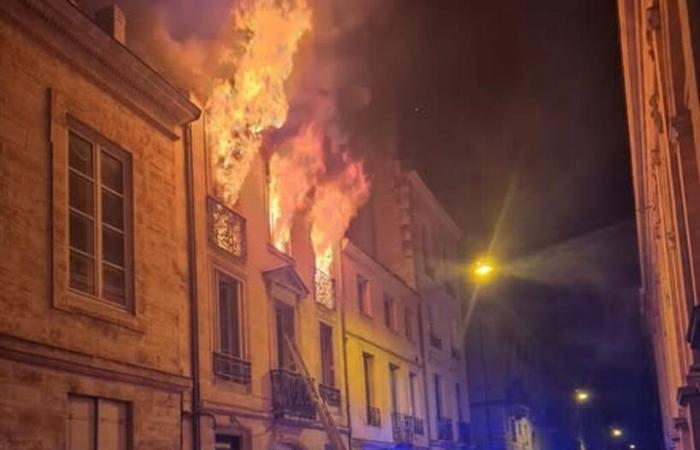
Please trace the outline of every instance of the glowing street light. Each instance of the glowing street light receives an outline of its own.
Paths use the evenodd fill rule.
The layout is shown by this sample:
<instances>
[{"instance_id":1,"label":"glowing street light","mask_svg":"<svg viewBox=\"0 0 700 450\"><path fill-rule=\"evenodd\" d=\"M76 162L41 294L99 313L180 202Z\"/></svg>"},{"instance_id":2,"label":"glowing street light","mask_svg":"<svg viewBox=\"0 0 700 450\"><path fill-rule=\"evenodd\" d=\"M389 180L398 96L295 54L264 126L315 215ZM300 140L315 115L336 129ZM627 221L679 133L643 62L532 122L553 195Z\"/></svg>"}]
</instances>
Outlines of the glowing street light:
<instances>
[{"instance_id":1,"label":"glowing street light","mask_svg":"<svg viewBox=\"0 0 700 450\"><path fill-rule=\"evenodd\" d=\"M629 444L628 448L630 449L628 450L636 450L637 447L636 444Z\"/></svg>"},{"instance_id":2,"label":"glowing street light","mask_svg":"<svg viewBox=\"0 0 700 450\"><path fill-rule=\"evenodd\" d=\"M492 275L495 270L495 267L492 261L483 258L478 260L474 263L472 271L472 275L478 280L483 281L487 279Z\"/></svg>"},{"instance_id":3,"label":"glowing street light","mask_svg":"<svg viewBox=\"0 0 700 450\"><path fill-rule=\"evenodd\" d=\"M617 427L612 427L610 433L613 438L619 438L623 436L624 434L623 430L622 429Z\"/></svg>"},{"instance_id":4,"label":"glowing street light","mask_svg":"<svg viewBox=\"0 0 700 450\"><path fill-rule=\"evenodd\" d=\"M576 389L574 395L575 400L577 404L583 404L587 403L590 399L591 393L583 389Z\"/></svg>"}]
</instances>

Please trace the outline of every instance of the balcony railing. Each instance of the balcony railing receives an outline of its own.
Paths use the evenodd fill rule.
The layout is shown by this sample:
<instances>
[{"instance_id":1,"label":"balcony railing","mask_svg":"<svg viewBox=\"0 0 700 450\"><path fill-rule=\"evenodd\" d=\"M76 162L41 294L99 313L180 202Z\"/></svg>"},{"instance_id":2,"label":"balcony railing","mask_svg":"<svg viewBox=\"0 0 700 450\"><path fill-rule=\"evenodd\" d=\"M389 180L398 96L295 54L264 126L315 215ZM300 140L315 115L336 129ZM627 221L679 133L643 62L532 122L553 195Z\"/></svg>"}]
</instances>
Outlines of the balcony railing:
<instances>
[{"instance_id":1,"label":"balcony railing","mask_svg":"<svg viewBox=\"0 0 700 450\"><path fill-rule=\"evenodd\" d=\"M335 280L329 275L318 269L315 269L314 291L314 295L316 302L330 309L334 309L336 301L335 288Z\"/></svg>"},{"instance_id":2,"label":"balcony railing","mask_svg":"<svg viewBox=\"0 0 700 450\"><path fill-rule=\"evenodd\" d=\"M284 369L271 370L273 406L273 415L277 418L286 418L307 419L312 420L316 418L316 407L304 381L300 374Z\"/></svg>"},{"instance_id":3,"label":"balcony railing","mask_svg":"<svg viewBox=\"0 0 700 450\"><path fill-rule=\"evenodd\" d=\"M225 380L248 385L251 381L251 366L250 362L244 360L233 356L217 352L213 353L214 374L218 377Z\"/></svg>"},{"instance_id":4,"label":"balcony railing","mask_svg":"<svg viewBox=\"0 0 700 450\"><path fill-rule=\"evenodd\" d=\"M470 424L466 422L459 421L458 423L459 441L465 443L470 443L471 441Z\"/></svg>"},{"instance_id":5,"label":"balcony railing","mask_svg":"<svg viewBox=\"0 0 700 450\"><path fill-rule=\"evenodd\" d=\"M238 260L245 260L246 256L246 220L241 216L212 197L207 197L208 231L209 241L211 245L228 253Z\"/></svg>"},{"instance_id":6,"label":"balcony railing","mask_svg":"<svg viewBox=\"0 0 700 450\"><path fill-rule=\"evenodd\" d=\"M425 431L424 430L424 422L422 418L415 418L414 416L414 431L415 435L424 435Z\"/></svg>"},{"instance_id":7,"label":"balcony railing","mask_svg":"<svg viewBox=\"0 0 700 450\"><path fill-rule=\"evenodd\" d=\"M440 417L437 419L438 431L438 440L451 441L453 440L453 433L452 420L449 418Z\"/></svg>"},{"instance_id":8,"label":"balcony railing","mask_svg":"<svg viewBox=\"0 0 700 450\"><path fill-rule=\"evenodd\" d=\"M414 434L415 430L414 419L412 416L398 413L392 413L392 427L394 442L402 444L412 444L414 439Z\"/></svg>"},{"instance_id":9,"label":"balcony railing","mask_svg":"<svg viewBox=\"0 0 700 450\"><path fill-rule=\"evenodd\" d=\"M431 346L438 349L442 349L442 340L436 335L432 332L430 332L429 337Z\"/></svg>"},{"instance_id":10,"label":"balcony railing","mask_svg":"<svg viewBox=\"0 0 700 450\"><path fill-rule=\"evenodd\" d=\"M368 406L367 409L367 423L369 426L380 427L381 425L381 412L378 407Z\"/></svg>"},{"instance_id":11,"label":"balcony railing","mask_svg":"<svg viewBox=\"0 0 700 450\"><path fill-rule=\"evenodd\" d=\"M341 395L339 389L321 384L320 383L318 387L320 396L325 402L328 406L340 406L340 399Z\"/></svg>"}]
</instances>

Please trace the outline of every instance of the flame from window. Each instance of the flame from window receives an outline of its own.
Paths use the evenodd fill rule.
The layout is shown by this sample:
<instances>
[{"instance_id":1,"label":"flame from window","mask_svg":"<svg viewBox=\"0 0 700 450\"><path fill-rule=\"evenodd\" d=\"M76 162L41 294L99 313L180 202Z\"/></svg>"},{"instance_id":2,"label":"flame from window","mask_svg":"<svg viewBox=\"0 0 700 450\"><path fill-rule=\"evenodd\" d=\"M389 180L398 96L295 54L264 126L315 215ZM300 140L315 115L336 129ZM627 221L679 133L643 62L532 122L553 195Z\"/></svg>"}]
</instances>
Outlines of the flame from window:
<instances>
[{"instance_id":1,"label":"flame from window","mask_svg":"<svg viewBox=\"0 0 700 450\"><path fill-rule=\"evenodd\" d=\"M230 208L236 203L242 186L250 170L253 161L260 148L265 130L279 128L285 123L289 106L284 84L293 71L293 58L302 37L311 27L311 11L305 0L241 0L233 16L234 25L238 35L244 37L239 57L232 56L235 52L228 52L221 56L222 60L230 58L235 70L231 77L215 79L213 88L206 105L206 131L212 157L214 180L216 193Z\"/></svg>"}]
</instances>

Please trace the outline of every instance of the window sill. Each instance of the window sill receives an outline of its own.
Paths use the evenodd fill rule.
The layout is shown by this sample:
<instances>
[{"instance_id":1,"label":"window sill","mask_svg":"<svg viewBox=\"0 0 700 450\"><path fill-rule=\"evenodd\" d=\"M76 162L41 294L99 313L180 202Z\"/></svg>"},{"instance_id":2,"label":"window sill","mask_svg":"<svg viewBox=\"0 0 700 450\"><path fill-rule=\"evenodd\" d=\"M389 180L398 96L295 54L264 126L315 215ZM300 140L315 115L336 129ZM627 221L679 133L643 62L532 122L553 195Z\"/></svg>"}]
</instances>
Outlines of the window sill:
<instances>
[{"instance_id":1,"label":"window sill","mask_svg":"<svg viewBox=\"0 0 700 450\"><path fill-rule=\"evenodd\" d=\"M294 259L291 255L277 249L272 243L268 242L267 245L268 251L275 256L276 256L282 259L286 262L291 265L292 265L296 264Z\"/></svg>"},{"instance_id":2,"label":"window sill","mask_svg":"<svg viewBox=\"0 0 700 450\"><path fill-rule=\"evenodd\" d=\"M68 290L63 293L54 296L53 307L65 312L84 315L88 317L107 322L142 334L146 332L145 322L142 318L127 310L90 295L71 290Z\"/></svg>"}]
</instances>

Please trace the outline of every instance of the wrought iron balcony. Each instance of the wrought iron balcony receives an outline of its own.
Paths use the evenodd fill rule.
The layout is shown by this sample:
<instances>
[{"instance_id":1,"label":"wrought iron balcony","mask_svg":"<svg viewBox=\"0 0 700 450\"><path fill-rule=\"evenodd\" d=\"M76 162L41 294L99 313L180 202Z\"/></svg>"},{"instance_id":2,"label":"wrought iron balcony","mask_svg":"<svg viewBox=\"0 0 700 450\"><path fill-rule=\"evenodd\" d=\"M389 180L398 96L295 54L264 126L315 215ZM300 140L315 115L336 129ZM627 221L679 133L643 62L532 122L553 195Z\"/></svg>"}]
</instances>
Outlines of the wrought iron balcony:
<instances>
[{"instance_id":1,"label":"wrought iron balcony","mask_svg":"<svg viewBox=\"0 0 700 450\"><path fill-rule=\"evenodd\" d=\"M318 387L320 396L325 402L328 406L340 406L340 399L341 395L339 389L321 384L320 383Z\"/></svg>"},{"instance_id":2,"label":"wrought iron balcony","mask_svg":"<svg viewBox=\"0 0 700 450\"><path fill-rule=\"evenodd\" d=\"M331 276L316 268L315 270L314 291L314 295L316 302L330 309L334 309L336 301L335 288L335 281Z\"/></svg>"},{"instance_id":3,"label":"wrought iron balcony","mask_svg":"<svg viewBox=\"0 0 700 450\"><path fill-rule=\"evenodd\" d=\"M438 429L438 439L445 441L453 441L453 434L452 419L442 417L438 417L437 421Z\"/></svg>"},{"instance_id":4,"label":"wrought iron balcony","mask_svg":"<svg viewBox=\"0 0 700 450\"><path fill-rule=\"evenodd\" d=\"M367 409L367 423L369 426L380 427L381 425L381 412L378 407L368 406Z\"/></svg>"},{"instance_id":5,"label":"wrought iron balcony","mask_svg":"<svg viewBox=\"0 0 700 450\"><path fill-rule=\"evenodd\" d=\"M424 435L424 422L422 418L418 418L414 417L413 422L414 420L414 434L417 435Z\"/></svg>"},{"instance_id":6,"label":"wrought iron balcony","mask_svg":"<svg viewBox=\"0 0 700 450\"><path fill-rule=\"evenodd\" d=\"M307 419L312 420L316 418L316 407L313 400L301 375L291 371L283 369L271 370L273 406L273 413L276 418L286 418Z\"/></svg>"},{"instance_id":7,"label":"wrought iron balcony","mask_svg":"<svg viewBox=\"0 0 700 450\"><path fill-rule=\"evenodd\" d=\"M437 349L442 349L442 340L436 335L431 331L429 334L430 342L431 346L432 346Z\"/></svg>"},{"instance_id":8,"label":"wrought iron balcony","mask_svg":"<svg viewBox=\"0 0 700 450\"><path fill-rule=\"evenodd\" d=\"M234 211L212 197L207 197L207 203L208 225L208 233L209 241L211 245L228 253L238 260L245 260L246 256L246 220Z\"/></svg>"},{"instance_id":9,"label":"wrought iron balcony","mask_svg":"<svg viewBox=\"0 0 700 450\"><path fill-rule=\"evenodd\" d=\"M414 434L415 430L414 419L412 416L398 413L392 413L392 424L393 438L396 443L405 444L412 444L414 439Z\"/></svg>"},{"instance_id":10,"label":"wrought iron balcony","mask_svg":"<svg viewBox=\"0 0 700 450\"><path fill-rule=\"evenodd\" d=\"M218 377L225 380L248 385L251 381L251 366L250 362L244 360L224 353L214 352L213 354L214 374Z\"/></svg>"},{"instance_id":11,"label":"wrought iron balcony","mask_svg":"<svg viewBox=\"0 0 700 450\"><path fill-rule=\"evenodd\" d=\"M466 422L459 421L458 423L457 421L458 427L459 437L459 441L465 443L470 443L471 439L470 426L470 424Z\"/></svg>"}]
</instances>

